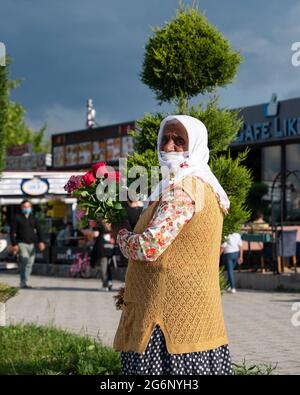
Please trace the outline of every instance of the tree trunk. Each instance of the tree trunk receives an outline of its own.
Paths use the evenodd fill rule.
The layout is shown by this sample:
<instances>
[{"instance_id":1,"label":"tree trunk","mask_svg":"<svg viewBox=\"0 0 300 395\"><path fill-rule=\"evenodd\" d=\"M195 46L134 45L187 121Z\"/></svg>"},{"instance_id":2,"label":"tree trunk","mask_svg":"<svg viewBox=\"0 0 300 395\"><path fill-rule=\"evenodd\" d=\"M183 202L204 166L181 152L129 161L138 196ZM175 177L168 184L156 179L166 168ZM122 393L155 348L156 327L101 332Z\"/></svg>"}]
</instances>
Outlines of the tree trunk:
<instances>
[{"instance_id":1,"label":"tree trunk","mask_svg":"<svg viewBox=\"0 0 300 395\"><path fill-rule=\"evenodd\" d=\"M5 303L0 302L0 327L6 325L6 312Z\"/></svg>"},{"instance_id":2,"label":"tree trunk","mask_svg":"<svg viewBox=\"0 0 300 395\"><path fill-rule=\"evenodd\" d=\"M188 98L184 96L183 96L179 98L178 101L179 114L182 115L187 115L188 113Z\"/></svg>"}]
</instances>

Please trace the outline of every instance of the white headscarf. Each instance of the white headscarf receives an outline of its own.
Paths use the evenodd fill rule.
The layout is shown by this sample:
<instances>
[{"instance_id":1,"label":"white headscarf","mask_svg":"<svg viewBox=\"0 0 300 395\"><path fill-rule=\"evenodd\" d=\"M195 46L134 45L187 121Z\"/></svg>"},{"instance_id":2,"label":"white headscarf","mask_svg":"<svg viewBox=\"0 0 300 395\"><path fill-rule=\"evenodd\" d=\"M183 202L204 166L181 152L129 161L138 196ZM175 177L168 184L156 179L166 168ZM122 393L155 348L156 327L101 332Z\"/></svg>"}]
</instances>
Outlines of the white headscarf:
<instances>
[{"instance_id":1,"label":"white headscarf","mask_svg":"<svg viewBox=\"0 0 300 395\"><path fill-rule=\"evenodd\" d=\"M171 165L175 173L174 175L173 182L175 183L184 178L192 175L199 176L204 182L209 183L215 192L219 202L226 214L230 206L230 202L226 193L211 170L208 164L209 159L208 138L207 130L204 124L199 120L193 117L186 115L170 115L163 119L160 125L157 141L158 157L160 166L167 166L169 169L171 164L163 159L160 153L160 144L164 127L168 121L177 120L185 127L188 135L188 157L183 159L183 163L188 164L181 167L179 163L175 166ZM146 202L146 207L150 201L157 200L158 196L169 186L169 180L162 179L154 191L149 197Z\"/></svg>"}]
</instances>

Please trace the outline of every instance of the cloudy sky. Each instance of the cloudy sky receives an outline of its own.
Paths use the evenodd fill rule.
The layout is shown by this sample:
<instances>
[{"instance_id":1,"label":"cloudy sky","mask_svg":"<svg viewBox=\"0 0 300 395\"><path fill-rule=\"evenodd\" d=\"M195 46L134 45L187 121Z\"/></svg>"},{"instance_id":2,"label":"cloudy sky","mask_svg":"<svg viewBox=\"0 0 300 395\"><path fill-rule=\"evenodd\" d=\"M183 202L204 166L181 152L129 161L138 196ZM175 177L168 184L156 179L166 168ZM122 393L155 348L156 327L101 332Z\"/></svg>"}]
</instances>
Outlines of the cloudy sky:
<instances>
[{"instance_id":1,"label":"cloudy sky","mask_svg":"<svg viewBox=\"0 0 300 395\"><path fill-rule=\"evenodd\" d=\"M5 43L7 52L13 59L11 70L11 78L24 78L22 86L13 92L12 99L21 103L27 109L27 122L34 128L40 127L46 121L48 125L48 134L81 129L85 124L85 103L88 98L92 98L97 112L97 122L102 125L141 118L145 112L172 109L168 106L158 106L152 91L139 80L145 44L151 34L151 27L162 26L173 17L178 4L176 0L0 0L0 42ZM300 96L300 67L294 67L291 62L291 44L300 40L300 2L296 0L200 0L200 8L208 18L231 42L233 48L240 50L244 59L234 83L220 90L221 105L232 108L267 102L274 91L280 100ZM193 102L204 99L198 96Z\"/></svg>"}]
</instances>

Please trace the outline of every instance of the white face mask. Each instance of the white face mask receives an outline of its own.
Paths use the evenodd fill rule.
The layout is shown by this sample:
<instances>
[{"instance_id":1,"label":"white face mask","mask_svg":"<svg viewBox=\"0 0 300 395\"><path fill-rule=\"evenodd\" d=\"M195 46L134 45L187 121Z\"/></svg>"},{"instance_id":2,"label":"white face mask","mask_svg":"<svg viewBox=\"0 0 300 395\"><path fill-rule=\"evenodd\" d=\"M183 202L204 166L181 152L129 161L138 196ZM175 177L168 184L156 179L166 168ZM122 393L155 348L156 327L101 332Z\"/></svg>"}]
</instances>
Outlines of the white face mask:
<instances>
[{"instance_id":1,"label":"white face mask","mask_svg":"<svg viewBox=\"0 0 300 395\"><path fill-rule=\"evenodd\" d=\"M182 163L187 158L188 158L189 151L177 152L168 152L160 151L161 158L165 161L167 166L174 167L175 167Z\"/></svg>"}]
</instances>

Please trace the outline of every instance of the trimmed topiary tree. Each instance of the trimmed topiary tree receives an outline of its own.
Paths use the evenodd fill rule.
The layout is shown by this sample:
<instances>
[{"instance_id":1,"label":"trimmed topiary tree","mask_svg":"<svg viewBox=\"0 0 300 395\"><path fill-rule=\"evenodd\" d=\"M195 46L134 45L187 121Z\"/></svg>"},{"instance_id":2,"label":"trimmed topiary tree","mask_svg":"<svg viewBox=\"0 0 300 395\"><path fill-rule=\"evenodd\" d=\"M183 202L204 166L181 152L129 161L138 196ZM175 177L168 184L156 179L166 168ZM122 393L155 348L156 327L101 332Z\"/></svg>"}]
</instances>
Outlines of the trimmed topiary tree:
<instances>
[{"instance_id":1,"label":"trimmed topiary tree","mask_svg":"<svg viewBox=\"0 0 300 395\"><path fill-rule=\"evenodd\" d=\"M208 21L204 15L200 13L197 7L186 7L181 4L174 19L161 28L153 28L154 35L148 40L140 79L154 91L157 99L161 102L165 101L169 102L174 101L179 103L181 113L188 113L188 99L202 93L212 92L217 87L224 87L233 80L241 61L241 56L238 51L232 50L229 41L212 25Z\"/></svg>"}]
</instances>

